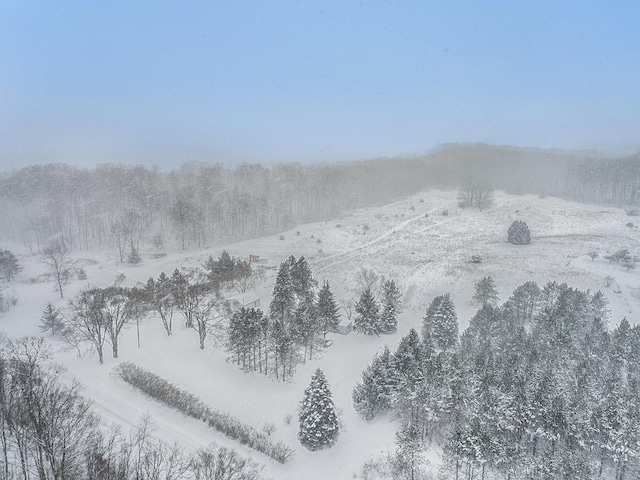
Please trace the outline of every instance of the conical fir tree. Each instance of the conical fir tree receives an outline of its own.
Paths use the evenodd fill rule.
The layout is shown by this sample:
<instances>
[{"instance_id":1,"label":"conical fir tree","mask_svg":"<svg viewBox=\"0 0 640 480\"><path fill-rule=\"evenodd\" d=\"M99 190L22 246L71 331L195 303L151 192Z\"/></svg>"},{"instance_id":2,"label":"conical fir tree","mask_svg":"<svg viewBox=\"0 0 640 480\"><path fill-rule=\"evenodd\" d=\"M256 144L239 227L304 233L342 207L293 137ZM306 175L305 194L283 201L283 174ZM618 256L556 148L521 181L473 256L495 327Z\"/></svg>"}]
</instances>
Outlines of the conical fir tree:
<instances>
[{"instance_id":1,"label":"conical fir tree","mask_svg":"<svg viewBox=\"0 0 640 480\"><path fill-rule=\"evenodd\" d=\"M354 408L358 414L366 420L371 420L381 413L391 409L397 382L394 373L394 369L393 360L389 348L385 346L381 354L376 355L371 362L361 374L361 381L356 384L352 392L352 399Z\"/></svg>"},{"instance_id":2,"label":"conical fir tree","mask_svg":"<svg viewBox=\"0 0 640 480\"><path fill-rule=\"evenodd\" d=\"M312 451L330 447L336 442L339 432L339 426L334 404L328 383L322 371L317 369L312 378L309 386L305 390L299 413L299 423L300 427L298 437L302 445Z\"/></svg>"},{"instance_id":3,"label":"conical fir tree","mask_svg":"<svg viewBox=\"0 0 640 480\"><path fill-rule=\"evenodd\" d=\"M393 280L388 280L383 285L383 291L382 295L383 299L382 312L380 318L380 324L381 332L386 333L395 333L397 329L397 316L399 312L401 294L400 291Z\"/></svg>"},{"instance_id":4,"label":"conical fir tree","mask_svg":"<svg viewBox=\"0 0 640 480\"><path fill-rule=\"evenodd\" d=\"M278 272L273 290L270 306L270 315L284 324L287 325L293 313L295 306L295 293L292 284L290 272L290 261L286 261L281 264Z\"/></svg>"},{"instance_id":5,"label":"conical fir tree","mask_svg":"<svg viewBox=\"0 0 640 480\"><path fill-rule=\"evenodd\" d=\"M370 335L376 334L377 336L381 332L380 323L379 307L370 289L366 289L362 294L358 302L356 303L355 308L357 314L355 320L355 330L359 333Z\"/></svg>"},{"instance_id":6,"label":"conical fir tree","mask_svg":"<svg viewBox=\"0 0 640 480\"><path fill-rule=\"evenodd\" d=\"M318 321L323 334L325 337L327 332L337 327L340 321L339 309L336 304L328 282L325 281L318 295L316 309Z\"/></svg>"},{"instance_id":7,"label":"conical fir tree","mask_svg":"<svg viewBox=\"0 0 640 480\"><path fill-rule=\"evenodd\" d=\"M444 351L452 349L456 345L458 338L458 323L454 305L449 294L435 297L432 303L428 308L423 323L423 336L429 335L434 346Z\"/></svg>"}]
</instances>

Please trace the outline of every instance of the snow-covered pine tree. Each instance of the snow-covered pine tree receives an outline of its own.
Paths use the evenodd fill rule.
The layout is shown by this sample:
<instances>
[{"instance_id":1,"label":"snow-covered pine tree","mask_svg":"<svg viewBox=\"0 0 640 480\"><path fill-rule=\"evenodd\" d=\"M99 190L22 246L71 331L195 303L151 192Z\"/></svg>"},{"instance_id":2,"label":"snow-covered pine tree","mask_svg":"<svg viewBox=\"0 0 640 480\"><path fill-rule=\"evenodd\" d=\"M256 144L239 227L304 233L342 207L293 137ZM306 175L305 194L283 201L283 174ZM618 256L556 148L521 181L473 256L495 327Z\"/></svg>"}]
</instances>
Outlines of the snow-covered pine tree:
<instances>
[{"instance_id":1,"label":"snow-covered pine tree","mask_svg":"<svg viewBox=\"0 0 640 480\"><path fill-rule=\"evenodd\" d=\"M293 340L299 345L304 347L303 363L306 361L307 353L312 360L314 348L319 344L319 338L320 330L317 317L316 306L311 297L305 297L299 303L294 313L290 328Z\"/></svg>"},{"instance_id":2,"label":"snow-covered pine tree","mask_svg":"<svg viewBox=\"0 0 640 480\"><path fill-rule=\"evenodd\" d=\"M336 328L340 322L339 309L335 301L328 281L325 281L319 292L316 305L316 310L318 322L321 330L325 338L327 332Z\"/></svg>"},{"instance_id":3,"label":"snow-covered pine tree","mask_svg":"<svg viewBox=\"0 0 640 480\"><path fill-rule=\"evenodd\" d=\"M508 311L510 316L515 320L521 323L531 321L533 314L537 311L537 307L541 296L541 291L536 282L532 281L527 281L516 288L505 303L503 308ZM497 301L497 292L496 299Z\"/></svg>"},{"instance_id":4,"label":"snow-covered pine tree","mask_svg":"<svg viewBox=\"0 0 640 480\"><path fill-rule=\"evenodd\" d=\"M393 356L392 362L396 373L401 376L410 374L421 369L425 354L424 347L416 330L412 328L401 340L396 351Z\"/></svg>"},{"instance_id":5,"label":"snow-covered pine tree","mask_svg":"<svg viewBox=\"0 0 640 480\"><path fill-rule=\"evenodd\" d=\"M361 381L356 384L352 392L352 397L354 408L358 414L366 420L370 420L374 418L379 414L389 410L392 408L396 382L392 360L392 356L387 346L385 346L382 352L374 357L372 361L361 374Z\"/></svg>"},{"instance_id":6,"label":"snow-covered pine tree","mask_svg":"<svg viewBox=\"0 0 640 480\"><path fill-rule=\"evenodd\" d=\"M243 307L239 310L234 312L229 321L227 332L227 351L233 355L233 361L245 370L250 370L252 348L251 327L251 318L248 310Z\"/></svg>"},{"instance_id":7,"label":"snow-covered pine tree","mask_svg":"<svg viewBox=\"0 0 640 480\"><path fill-rule=\"evenodd\" d=\"M14 275L21 271L22 267L20 266L16 256L8 250L0 250L0 272L5 278L7 282L11 281L13 279Z\"/></svg>"},{"instance_id":8,"label":"snow-covered pine tree","mask_svg":"<svg viewBox=\"0 0 640 480\"><path fill-rule=\"evenodd\" d=\"M41 317L41 323L39 327L42 332L49 332L53 335L61 333L65 329L65 324L61 316L59 311L50 303L48 303Z\"/></svg>"},{"instance_id":9,"label":"snow-covered pine tree","mask_svg":"<svg viewBox=\"0 0 640 480\"><path fill-rule=\"evenodd\" d=\"M356 316L354 324L355 330L359 333L370 335L374 334L379 335L380 331L380 322L379 307L370 289L366 288L362 293L359 300L355 306Z\"/></svg>"},{"instance_id":10,"label":"snow-covered pine tree","mask_svg":"<svg viewBox=\"0 0 640 480\"><path fill-rule=\"evenodd\" d=\"M330 447L336 442L339 432L339 424L329 385L322 370L317 369L312 378L309 386L305 389L299 412L299 430L298 437L302 445L312 451Z\"/></svg>"},{"instance_id":11,"label":"snow-covered pine tree","mask_svg":"<svg viewBox=\"0 0 640 480\"><path fill-rule=\"evenodd\" d=\"M279 320L272 320L269 325L269 329L268 333L269 341L268 347L271 351L273 359L273 371L277 379L281 379L285 381L288 375L292 375L297 359L297 349L288 328Z\"/></svg>"},{"instance_id":12,"label":"snow-covered pine tree","mask_svg":"<svg viewBox=\"0 0 640 480\"><path fill-rule=\"evenodd\" d=\"M270 316L287 326L295 308L295 292L293 288L291 277L291 262L288 260L281 264L278 272L272 294L272 299L270 305Z\"/></svg>"},{"instance_id":13,"label":"snow-covered pine tree","mask_svg":"<svg viewBox=\"0 0 640 480\"><path fill-rule=\"evenodd\" d=\"M314 299L314 290L318 282L313 277L311 270L304 256L301 256L298 260L291 264L290 275L293 289L299 302L305 299Z\"/></svg>"},{"instance_id":14,"label":"snow-covered pine tree","mask_svg":"<svg viewBox=\"0 0 640 480\"><path fill-rule=\"evenodd\" d=\"M445 351L451 349L456 345L458 338L458 327L457 316L453 302L448 294L435 297L427 311L423 321L423 331L427 331L435 347Z\"/></svg>"},{"instance_id":15,"label":"snow-covered pine tree","mask_svg":"<svg viewBox=\"0 0 640 480\"><path fill-rule=\"evenodd\" d=\"M513 244L518 245L524 245L530 243L530 231L527 225L524 221L520 221L516 220L511 225L508 230L508 241Z\"/></svg>"},{"instance_id":16,"label":"snow-covered pine tree","mask_svg":"<svg viewBox=\"0 0 640 480\"><path fill-rule=\"evenodd\" d=\"M482 278L482 279L475 283L475 292L473 298L473 300L483 305L495 305L498 299L497 289L494 281L491 276L487 276Z\"/></svg>"},{"instance_id":17,"label":"snow-covered pine tree","mask_svg":"<svg viewBox=\"0 0 640 480\"><path fill-rule=\"evenodd\" d=\"M400 302L401 296L400 291L393 280L386 280L382 287L382 312L380 318L380 325L381 333L395 333L397 329L397 316L399 312Z\"/></svg>"}]
</instances>

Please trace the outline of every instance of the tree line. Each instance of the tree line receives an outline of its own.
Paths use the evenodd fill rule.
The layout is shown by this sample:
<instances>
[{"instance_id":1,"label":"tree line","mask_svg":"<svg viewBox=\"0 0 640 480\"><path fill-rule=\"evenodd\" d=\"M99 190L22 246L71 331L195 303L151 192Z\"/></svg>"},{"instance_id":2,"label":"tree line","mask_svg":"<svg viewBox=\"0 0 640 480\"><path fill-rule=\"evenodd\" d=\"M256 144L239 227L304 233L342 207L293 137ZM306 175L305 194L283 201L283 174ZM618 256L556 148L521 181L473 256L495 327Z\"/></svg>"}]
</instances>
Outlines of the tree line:
<instances>
[{"instance_id":1,"label":"tree line","mask_svg":"<svg viewBox=\"0 0 640 480\"><path fill-rule=\"evenodd\" d=\"M278 233L301 223L332 219L347 211L391 200L430 188L456 188L471 178L476 178L465 202L483 207L487 183L497 189L578 197L592 186L593 177L575 175L569 167L571 162L580 162L581 158L574 154L481 145L453 145L421 157L384 159L326 164L278 164L270 168L252 163L230 168L220 164L190 163L168 173L142 166L102 165L87 170L62 164L38 165L0 174L0 233L3 238L28 245L33 252L41 252L55 241L68 250L86 250L109 247L120 262L138 261L141 248L160 249L167 245L184 248ZM624 197L603 196L602 200L619 201Z\"/></svg>"}]
</instances>

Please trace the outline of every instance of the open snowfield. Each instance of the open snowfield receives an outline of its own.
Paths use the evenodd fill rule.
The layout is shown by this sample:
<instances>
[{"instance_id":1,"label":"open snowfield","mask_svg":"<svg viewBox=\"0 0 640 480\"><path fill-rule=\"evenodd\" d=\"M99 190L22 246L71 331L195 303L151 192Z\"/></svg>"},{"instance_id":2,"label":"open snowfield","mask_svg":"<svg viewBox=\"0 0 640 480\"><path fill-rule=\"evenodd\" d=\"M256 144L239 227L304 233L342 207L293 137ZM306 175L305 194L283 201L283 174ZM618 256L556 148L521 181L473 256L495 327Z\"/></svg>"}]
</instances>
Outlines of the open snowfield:
<instances>
[{"instance_id":1,"label":"open snowfield","mask_svg":"<svg viewBox=\"0 0 640 480\"><path fill-rule=\"evenodd\" d=\"M634 255L639 253L640 230L625 225L635 217L628 217L622 209L579 204L557 199L496 193L494 206L485 211L457 207L456 192L429 191L383 206L359 210L332 221L302 225L282 234L199 250L179 251L154 259L155 250L141 250L143 262L136 266L116 264L115 252L74 252L89 277L86 281L75 280L66 287L64 301L42 277L45 267L21 245L0 245L16 253L24 269L11 284L5 285L4 296L17 298L17 303L0 316L0 330L9 336L40 335L39 319L48 301L61 309L87 284L107 287L121 271L131 280L141 280L182 267L199 267L210 254L216 257L225 249L234 256L258 255L276 268L288 255L305 255L318 281L329 280L337 301L348 301L357 298L356 275L364 267L396 282L405 296L397 334L378 337L328 334L333 343L320 357L300 366L290 383L282 383L258 374L246 374L228 360L223 348L208 337L206 350L199 350L196 332L185 329L179 313L174 316L174 335L167 338L159 318L149 317L140 326L141 347L137 348L135 324L122 333L119 360L110 359L110 350L105 350L105 365L99 365L95 354L87 350L81 355L51 338L54 360L67 366L69 373L79 379L105 421L134 427L146 413L152 417L156 435L169 442L177 442L192 451L214 442L234 448L258 461L269 479L351 479L364 462L394 448L395 423L387 418L368 423L358 417L351 406L351 390L374 353L387 344L393 348L410 327L419 327L426 307L435 295L450 293L457 309L461 331L478 307L471 303L475 282L487 275L494 277L502 302L521 283L532 279L541 284L552 279L582 289L602 290L610 303L612 326L625 316L634 325L640 311L640 272L629 270L602 257L625 247ZM120 360L133 362L160 375L219 410L233 414L259 429L269 422L277 427L272 435L295 449L295 456L285 466L240 445L196 421L156 403L114 378L111 373ZM297 406L312 374L319 367L326 373L343 426L337 444L329 450L310 453L297 442ZM531 245L513 246L506 241L506 231L513 220L525 220L531 231ZM263 310L268 306L276 270L268 270L266 282L257 288ZM482 256L481 264L470 263L472 254ZM596 250L601 257L593 260L586 253Z\"/></svg>"}]
</instances>

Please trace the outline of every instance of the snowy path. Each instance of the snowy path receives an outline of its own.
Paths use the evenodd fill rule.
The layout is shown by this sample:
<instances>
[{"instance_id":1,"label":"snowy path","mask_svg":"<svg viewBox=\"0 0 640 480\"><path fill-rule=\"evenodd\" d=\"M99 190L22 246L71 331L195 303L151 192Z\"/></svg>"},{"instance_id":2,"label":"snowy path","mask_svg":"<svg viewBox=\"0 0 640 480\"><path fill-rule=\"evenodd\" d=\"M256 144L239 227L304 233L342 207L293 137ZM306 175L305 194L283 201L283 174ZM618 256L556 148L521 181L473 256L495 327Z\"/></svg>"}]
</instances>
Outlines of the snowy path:
<instances>
[{"instance_id":1,"label":"snowy path","mask_svg":"<svg viewBox=\"0 0 640 480\"><path fill-rule=\"evenodd\" d=\"M315 261L311 263L316 273L320 273L332 267L343 263L345 260L352 259L363 251L377 245L383 241L388 239L393 235L400 232L413 223L426 218L424 213L401 222L389 230L370 241L362 245L346 251L333 254ZM435 223L415 232L411 232L408 236L412 234L429 230L446 222L447 220L440 221L442 222ZM441 211L445 206L438 206L427 212L428 214L432 214L437 211ZM317 266L327 261L337 259L337 260L325 265Z\"/></svg>"}]
</instances>

